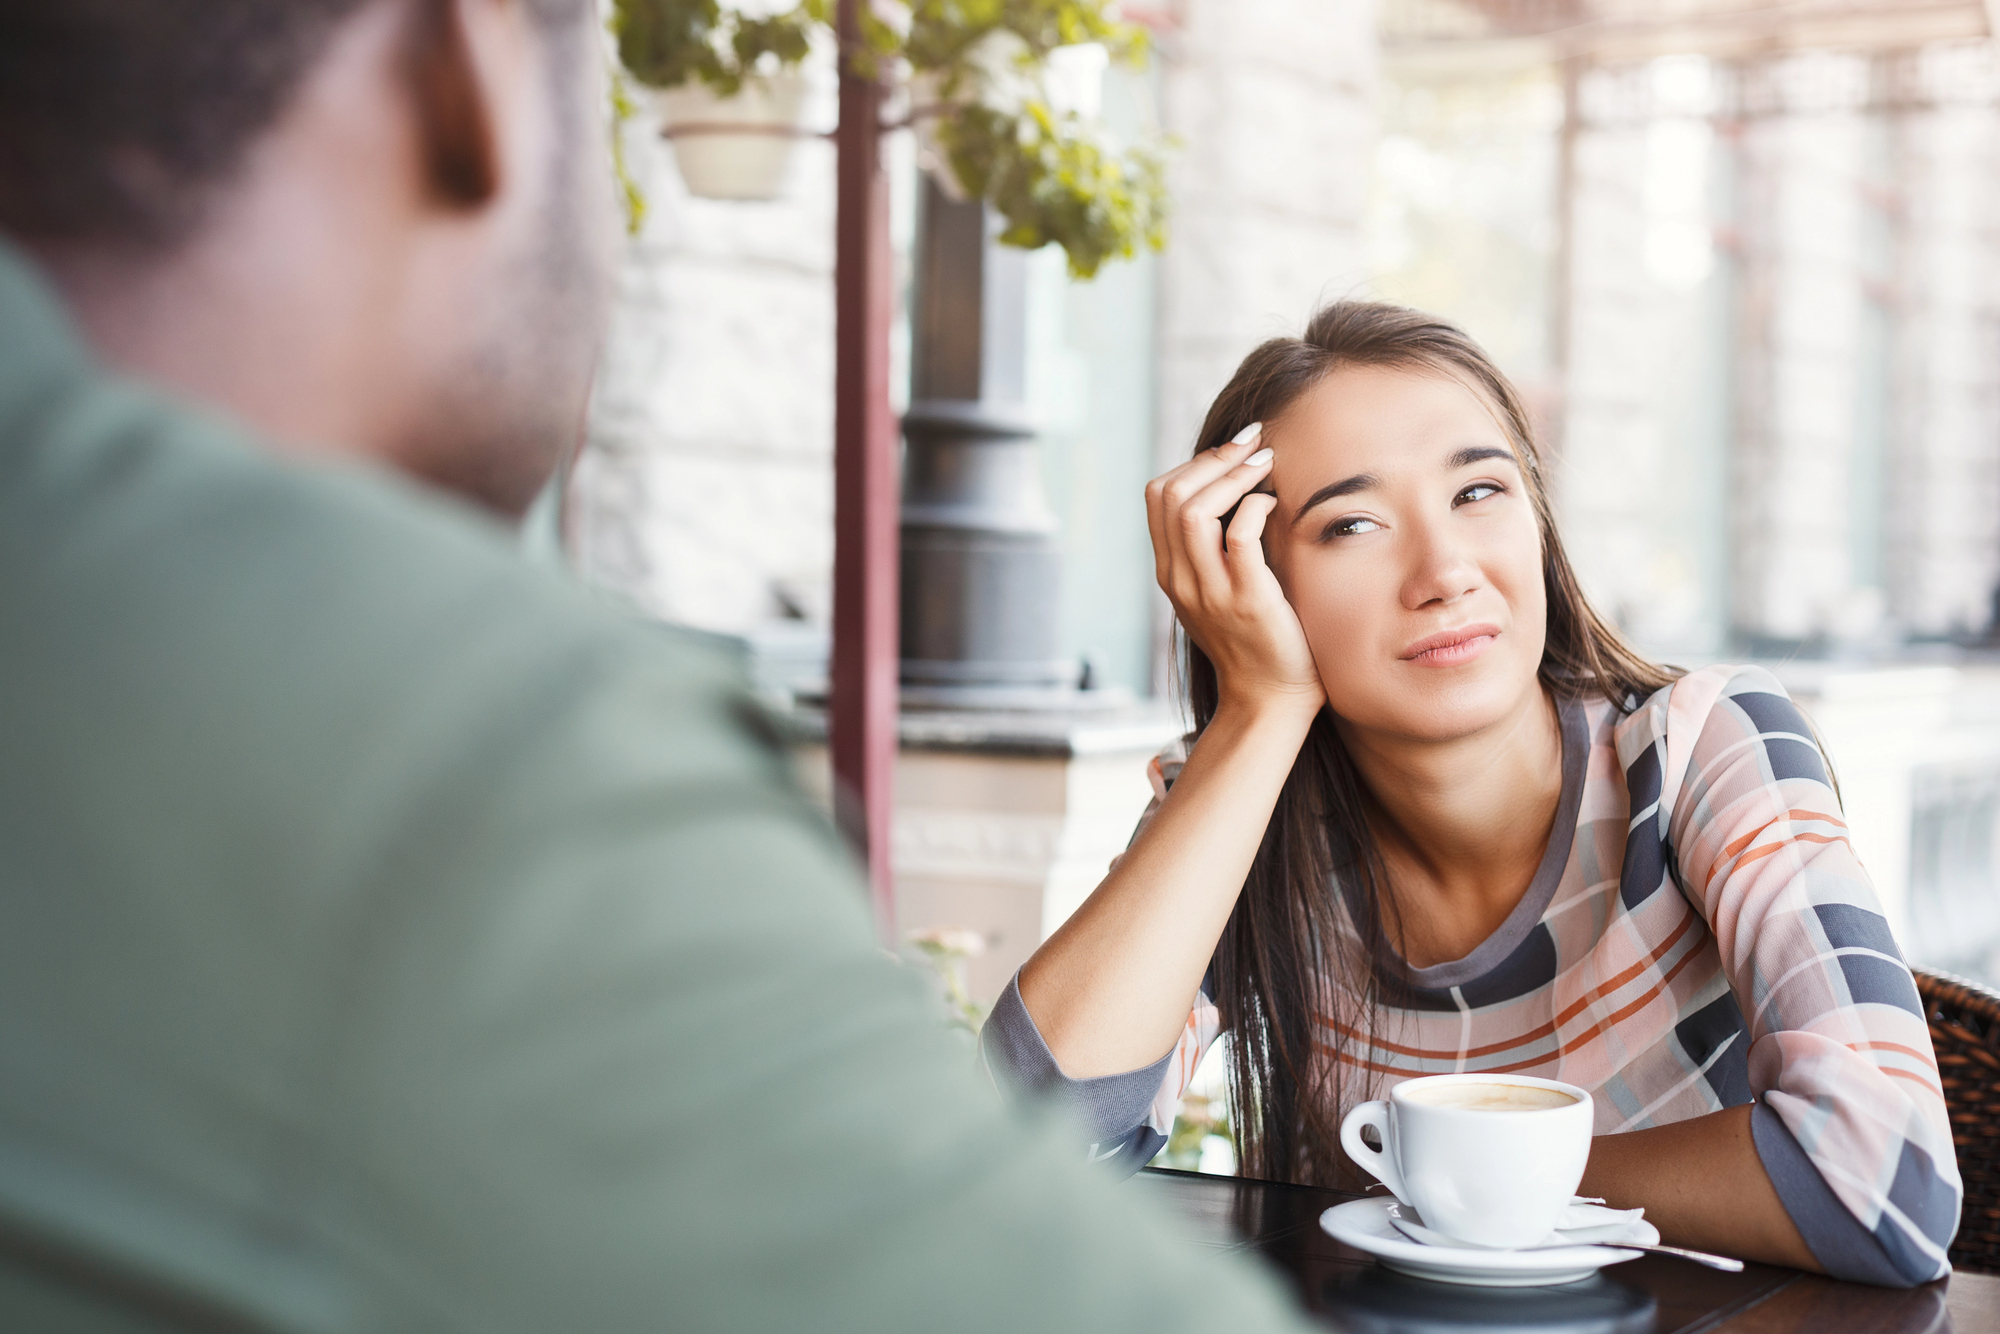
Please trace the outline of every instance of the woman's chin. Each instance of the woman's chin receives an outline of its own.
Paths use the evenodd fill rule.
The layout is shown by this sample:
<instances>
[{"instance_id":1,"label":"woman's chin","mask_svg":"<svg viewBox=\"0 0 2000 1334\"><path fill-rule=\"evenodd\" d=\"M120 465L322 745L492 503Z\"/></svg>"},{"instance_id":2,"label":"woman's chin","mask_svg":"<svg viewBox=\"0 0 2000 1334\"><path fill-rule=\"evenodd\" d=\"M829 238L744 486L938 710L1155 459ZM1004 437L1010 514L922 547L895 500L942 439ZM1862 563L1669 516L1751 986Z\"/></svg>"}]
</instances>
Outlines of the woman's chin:
<instances>
[{"instance_id":1,"label":"woman's chin","mask_svg":"<svg viewBox=\"0 0 2000 1334\"><path fill-rule=\"evenodd\" d=\"M1535 672L1522 673L1518 667L1490 654L1457 668L1409 667L1403 664L1366 690L1342 689L1330 682L1327 693L1336 713L1354 727L1423 743L1439 743L1466 739L1505 725L1541 692ZM1340 707L1343 700L1352 701L1349 708Z\"/></svg>"}]
</instances>

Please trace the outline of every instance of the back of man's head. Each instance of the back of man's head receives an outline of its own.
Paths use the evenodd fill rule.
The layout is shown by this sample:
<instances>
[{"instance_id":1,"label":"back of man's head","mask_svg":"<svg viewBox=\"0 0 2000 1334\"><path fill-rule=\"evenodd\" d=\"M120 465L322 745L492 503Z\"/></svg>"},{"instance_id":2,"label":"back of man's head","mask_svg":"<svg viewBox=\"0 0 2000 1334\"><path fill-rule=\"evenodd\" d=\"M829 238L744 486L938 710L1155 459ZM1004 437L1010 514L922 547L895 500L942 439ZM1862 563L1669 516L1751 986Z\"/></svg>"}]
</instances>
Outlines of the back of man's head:
<instances>
[{"instance_id":1,"label":"back of man's head","mask_svg":"<svg viewBox=\"0 0 2000 1334\"><path fill-rule=\"evenodd\" d=\"M100 351L115 364L232 411L288 447L375 456L499 510L519 511L576 432L604 306L610 192L601 175L600 65L590 0L0 0L0 229L46 264Z\"/></svg>"},{"instance_id":2,"label":"back of man's head","mask_svg":"<svg viewBox=\"0 0 2000 1334\"><path fill-rule=\"evenodd\" d=\"M206 0L202 4L136 0L0 0L0 229L33 241L162 247L183 239L196 223L204 196L226 180L256 136L267 129L333 33L366 0Z\"/></svg>"}]
</instances>

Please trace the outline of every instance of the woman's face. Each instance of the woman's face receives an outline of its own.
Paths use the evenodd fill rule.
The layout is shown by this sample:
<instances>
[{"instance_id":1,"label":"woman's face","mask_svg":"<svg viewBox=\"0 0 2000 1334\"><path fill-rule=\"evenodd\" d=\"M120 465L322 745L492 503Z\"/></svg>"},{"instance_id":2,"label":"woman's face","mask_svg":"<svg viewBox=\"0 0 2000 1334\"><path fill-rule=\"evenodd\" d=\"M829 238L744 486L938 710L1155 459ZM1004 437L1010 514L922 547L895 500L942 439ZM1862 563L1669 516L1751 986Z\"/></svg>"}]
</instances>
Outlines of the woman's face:
<instances>
[{"instance_id":1,"label":"woman's face","mask_svg":"<svg viewBox=\"0 0 2000 1334\"><path fill-rule=\"evenodd\" d=\"M1332 709L1351 727L1405 737L1444 741L1500 724L1534 701L1547 626L1539 530L1521 471L1496 412L1475 389L1441 372L1352 367L1329 375L1266 428L1265 442L1276 451L1271 483L1279 501L1265 535L1268 557L1304 628Z\"/></svg>"}]
</instances>

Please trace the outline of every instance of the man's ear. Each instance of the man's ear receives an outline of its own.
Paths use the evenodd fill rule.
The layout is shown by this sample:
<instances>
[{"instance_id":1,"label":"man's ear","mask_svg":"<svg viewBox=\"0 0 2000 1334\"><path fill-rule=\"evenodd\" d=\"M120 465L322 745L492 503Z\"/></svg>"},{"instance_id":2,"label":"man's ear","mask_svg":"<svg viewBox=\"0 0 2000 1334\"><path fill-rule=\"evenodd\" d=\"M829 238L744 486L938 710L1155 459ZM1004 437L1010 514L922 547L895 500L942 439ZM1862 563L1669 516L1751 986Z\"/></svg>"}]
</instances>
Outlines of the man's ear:
<instances>
[{"instance_id":1,"label":"man's ear","mask_svg":"<svg viewBox=\"0 0 2000 1334\"><path fill-rule=\"evenodd\" d=\"M498 191L499 179L492 110L475 66L459 0L411 0L405 40L405 68L416 112L422 165L429 190L447 206L472 207L485 203Z\"/></svg>"}]
</instances>

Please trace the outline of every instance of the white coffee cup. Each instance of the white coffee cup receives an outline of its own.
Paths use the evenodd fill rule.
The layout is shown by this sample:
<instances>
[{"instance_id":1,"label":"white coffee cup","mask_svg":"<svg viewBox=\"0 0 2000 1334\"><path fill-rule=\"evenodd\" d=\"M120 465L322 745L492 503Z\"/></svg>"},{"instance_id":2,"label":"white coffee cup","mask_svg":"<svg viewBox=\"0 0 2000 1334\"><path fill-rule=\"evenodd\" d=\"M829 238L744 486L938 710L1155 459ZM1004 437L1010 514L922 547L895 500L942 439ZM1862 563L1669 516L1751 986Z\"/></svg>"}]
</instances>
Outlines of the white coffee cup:
<instances>
[{"instance_id":1,"label":"white coffee cup","mask_svg":"<svg viewBox=\"0 0 2000 1334\"><path fill-rule=\"evenodd\" d=\"M1590 1152L1594 1113L1590 1093L1576 1086L1530 1076L1490 1074L1454 1074L1413 1078L1391 1089L1388 1099L1362 1103L1342 1122L1341 1145L1355 1162L1389 1188L1401 1203L1414 1207L1427 1227L1476 1246L1509 1248L1538 1245L1548 1238L1579 1185ZM1362 1128L1373 1125L1383 1148L1371 1149L1361 1137Z\"/></svg>"}]
</instances>

